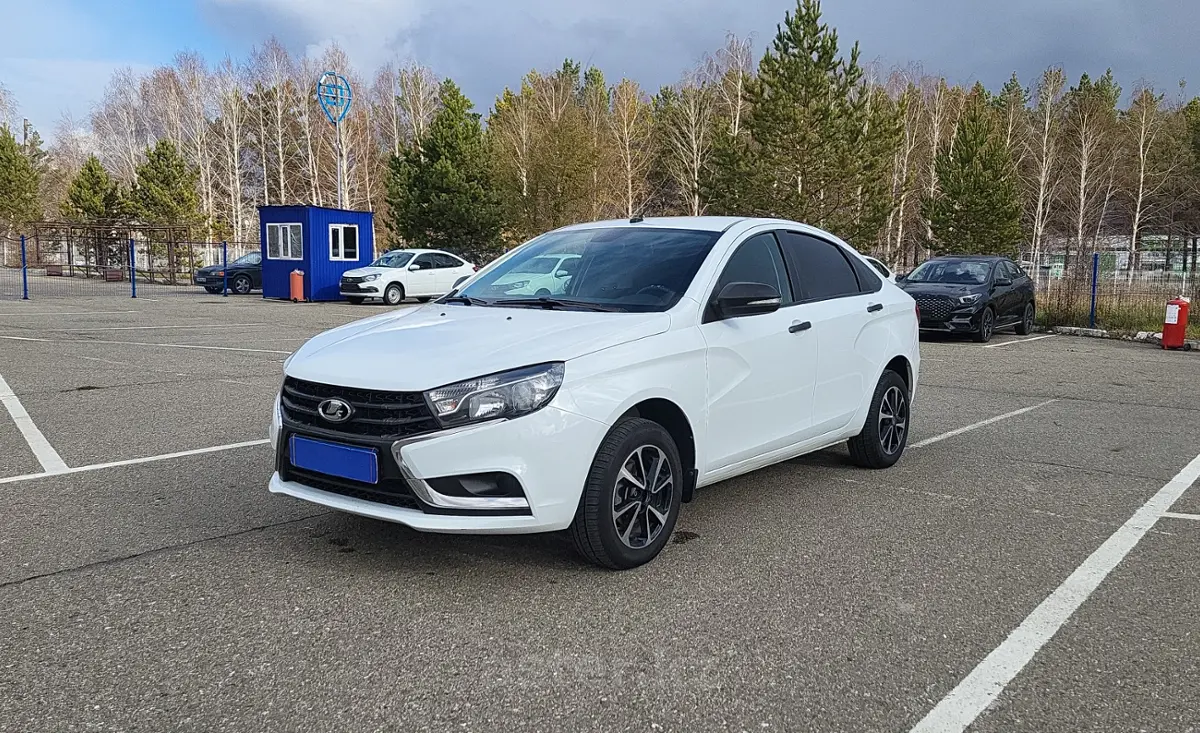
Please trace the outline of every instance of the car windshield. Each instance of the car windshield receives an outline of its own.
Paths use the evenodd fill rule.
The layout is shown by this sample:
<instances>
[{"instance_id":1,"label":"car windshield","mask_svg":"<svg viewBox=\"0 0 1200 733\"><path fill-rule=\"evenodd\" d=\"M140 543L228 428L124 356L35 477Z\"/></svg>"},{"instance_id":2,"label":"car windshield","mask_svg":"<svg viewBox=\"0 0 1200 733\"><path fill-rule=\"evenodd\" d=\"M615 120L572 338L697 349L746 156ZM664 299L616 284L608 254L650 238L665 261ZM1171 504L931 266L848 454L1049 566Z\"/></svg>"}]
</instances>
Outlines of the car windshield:
<instances>
[{"instance_id":1,"label":"car windshield","mask_svg":"<svg viewBox=\"0 0 1200 733\"><path fill-rule=\"evenodd\" d=\"M241 265L256 265L261 263L261 253L250 253L238 258L230 264L234 266Z\"/></svg>"},{"instance_id":2,"label":"car windshield","mask_svg":"<svg viewBox=\"0 0 1200 733\"><path fill-rule=\"evenodd\" d=\"M916 282L977 285L986 283L991 269L991 263L987 261L953 260L929 260L919 266L904 279L908 282Z\"/></svg>"},{"instance_id":3,"label":"car windshield","mask_svg":"<svg viewBox=\"0 0 1200 733\"><path fill-rule=\"evenodd\" d=\"M600 227L547 233L532 240L511 256L479 277L456 295L487 305L535 305L553 299L546 307L581 308L637 312L665 311L679 301L721 232L643 227ZM526 272L535 259L555 260L565 258L549 279L511 278L514 273Z\"/></svg>"},{"instance_id":4,"label":"car windshield","mask_svg":"<svg viewBox=\"0 0 1200 733\"><path fill-rule=\"evenodd\" d=\"M404 267L413 256L411 252L399 251L392 251L384 254L370 264L374 267Z\"/></svg>"},{"instance_id":5,"label":"car windshield","mask_svg":"<svg viewBox=\"0 0 1200 733\"><path fill-rule=\"evenodd\" d=\"M510 272L510 274L549 274L560 259L556 257L534 257L515 266Z\"/></svg>"}]
</instances>

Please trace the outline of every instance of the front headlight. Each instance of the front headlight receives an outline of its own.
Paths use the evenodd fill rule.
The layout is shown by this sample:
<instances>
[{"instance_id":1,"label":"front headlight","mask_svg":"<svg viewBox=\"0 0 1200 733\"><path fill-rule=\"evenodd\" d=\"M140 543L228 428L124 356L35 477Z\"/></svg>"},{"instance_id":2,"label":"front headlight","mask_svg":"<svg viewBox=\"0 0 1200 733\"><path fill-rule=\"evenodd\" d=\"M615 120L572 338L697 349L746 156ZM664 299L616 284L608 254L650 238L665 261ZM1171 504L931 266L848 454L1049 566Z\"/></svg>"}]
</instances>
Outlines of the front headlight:
<instances>
[{"instance_id":1,"label":"front headlight","mask_svg":"<svg viewBox=\"0 0 1200 733\"><path fill-rule=\"evenodd\" d=\"M517 369L464 381L428 391L425 396L431 408L443 426L447 427L493 419L519 417L539 410L552 400L562 383L565 369L563 363L550 363Z\"/></svg>"},{"instance_id":2,"label":"front headlight","mask_svg":"<svg viewBox=\"0 0 1200 733\"><path fill-rule=\"evenodd\" d=\"M364 277L362 281L365 282L371 282L379 279L380 275L377 273L371 274Z\"/></svg>"},{"instance_id":3,"label":"front headlight","mask_svg":"<svg viewBox=\"0 0 1200 733\"><path fill-rule=\"evenodd\" d=\"M959 304L965 305L973 303L977 301L982 297L981 294L975 293L962 296L958 299Z\"/></svg>"}]
</instances>

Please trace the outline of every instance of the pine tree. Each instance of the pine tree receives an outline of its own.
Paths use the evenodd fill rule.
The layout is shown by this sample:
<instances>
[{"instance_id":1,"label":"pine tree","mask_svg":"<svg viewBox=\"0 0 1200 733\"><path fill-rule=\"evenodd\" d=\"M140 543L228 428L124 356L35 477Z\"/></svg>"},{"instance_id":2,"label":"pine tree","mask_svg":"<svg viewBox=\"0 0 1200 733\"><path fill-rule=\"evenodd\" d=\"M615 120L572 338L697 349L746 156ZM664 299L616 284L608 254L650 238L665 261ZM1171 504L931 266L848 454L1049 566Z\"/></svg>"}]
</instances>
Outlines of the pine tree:
<instances>
[{"instance_id":1,"label":"pine tree","mask_svg":"<svg viewBox=\"0 0 1200 733\"><path fill-rule=\"evenodd\" d=\"M1022 238L1021 220L1022 208L1017 174L988 99L983 95L971 95L959 124L952 148L941 151L936 162L939 185L938 195L924 202L923 213L930 221L934 236L929 248L940 254L990 254L1015 256Z\"/></svg>"},{"instance_id":2,"label":"pine tree","mask_svg":"<svg viewBox=\"0 0 1200 733\"><path fill-rule=\"evenodd\" d=\"M136 173L137 180L130 197L133 212L146 223L175 226L194 226L202 223L197 192L198 172L191 168L169 140L161 139L147 153L147 161L138 167Z\"/></svg>"},{"instance_id":3,"label":"pine tree","mask_svg":"<svg viewBox=\"0 0 1200 733\"><path fill-rule=\"evenodd\" d=\"M872 92L860 67L858 45L853 46L848 59L840 56L837 32L821 22L820 0L799 0L795 13L787 13L771 46L760 62L757 76L748 82L746 92L750 108L745 122L753 144L734 146L738 153L725 168L725 180L709 184L714 191L745 187L742 182L727 180L739 171L758 170L769 177L752 186L752 200L733 199L717 206L733 213L766 213L788 217L826 228L853 243L871 244L882 228L890 208L890 167L899 129L893 105L885 105L881 96ZM729 211L728 204L735 203L743 210ZM723 170L719 164L714 170L719 176Z\"/></svg>"},{"instance_id":4,"label":"pine tree","mask_svg":"<svg viewBox=\"0 0 1200 733\"><path fill-rule=\"evenodd\" d=\"M39 218L39 203L38 199L39 177L37 170L26 155L8 127L0 123L0 226L16 226Z\"/></svg>"},{"instance_id":5,"label":"pine tree","mask_svg":"<svg viewBox=\"0 0 1200 733\"><path fill-rule=\"evenodd\" d=\"M112 178L95 155L89 157L71 183L61 207L61 214L69 220L79 222L112 221L124 218L128 212L128 204L122 195L118 182Z\"/></svg>"},{"instance_id":6,"label":"pine tree","mask_svg":"<svg viewBox=\"0 0 1200 733\"><path fill-rule=\"evenodd\" d=\"M500 203L492 185L479 114L471 112L473 105L451 80L442 83L439 95L441 106L419 148L391 158L388 188L388 225L395 234L414 245L443 249L470 258L485 259L498 252L502 220Z\"/></svg>"}]
</instances>

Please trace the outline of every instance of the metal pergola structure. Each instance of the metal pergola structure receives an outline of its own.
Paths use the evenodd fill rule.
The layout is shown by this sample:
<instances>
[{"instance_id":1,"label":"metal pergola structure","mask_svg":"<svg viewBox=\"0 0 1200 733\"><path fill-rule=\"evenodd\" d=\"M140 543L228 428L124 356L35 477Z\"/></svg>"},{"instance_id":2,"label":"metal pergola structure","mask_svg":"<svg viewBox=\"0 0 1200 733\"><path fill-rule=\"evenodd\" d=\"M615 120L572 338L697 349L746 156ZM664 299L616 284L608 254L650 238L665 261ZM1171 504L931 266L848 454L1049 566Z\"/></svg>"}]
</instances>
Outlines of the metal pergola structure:
<instances>
[{"instance_id":1,"label":"metal pergola structure","mask_svg":"<svg viewBox=\"0 0 1200 733\"><path fill-rule=\"evenodd\" d=\"M194 268L190 226L137 225L120 222L93 222L85 224L59 221L42 221L28 225L31 232L28 251L29 267L46 268L47 274L74 277L102 277L109 280L125 279L130 274L131 241L135 243L131 253L138 260L134 264L140 274L143 270L152 277L156 271L165 273L173 282L175 273L189 272Z\"/></svg>"}]
</instances>

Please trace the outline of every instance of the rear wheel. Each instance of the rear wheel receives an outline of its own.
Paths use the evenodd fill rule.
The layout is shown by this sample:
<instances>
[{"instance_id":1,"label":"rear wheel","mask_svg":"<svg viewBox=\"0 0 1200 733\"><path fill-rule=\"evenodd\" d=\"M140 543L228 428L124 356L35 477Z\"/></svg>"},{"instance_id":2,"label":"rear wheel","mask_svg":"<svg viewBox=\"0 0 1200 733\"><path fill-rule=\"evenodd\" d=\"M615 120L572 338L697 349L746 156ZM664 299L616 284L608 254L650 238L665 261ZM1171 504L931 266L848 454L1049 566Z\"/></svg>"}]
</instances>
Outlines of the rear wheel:
<instances>
[{"instance_id":1,"label":"rear wheel","mask_svg":"<svg viewBox=\"0 0 1200 733\"><path fill-rule=\"evenodd\" d=\"M989 342L994 332L995 324L995 317L994 312L989 305L984 311L980 318L980 324L979 328L973 335L975 341L981 343Z\"/></svg>"},{"instance_id":2,"label":"rear wheel","mask_svg":"<svg viewBox=\"0 0 1200 733\"><path fill-rule=\"evenodd\" d=\"M1024 310L1021 322L1017 325L1015 330L1018 335L1027 335L1033 331L1035 316L1035 309L1034 302L1031 300L1026 306Z\"/></svg>"},{"instance_id":3,"label":"rear wheel","mask_svg":"<svg viewBox=\"0 0 1200 733\"><path fill-rule=\"evenodd\" d=\"M679 514L683 485L683 472L677 446L667 431L659 423L639 418L629 418L617 424L604 440L593 461L575 517L568 531L577 550L592 563L612 569L629 569L646 563L655 558L669 540Z\"/></svg>"},{"instance_id":4,"label":"rear wheel","mask_svg":"<svg viewBox=\"0 0 1200 733\"><path fill-rule=\"evenodd\" d=\"M894 371L888 370L882 374L875 390L866 422L860 434L849 440L848 444L850 455L855 464L863 468L880 469L894 465L902 455L907 443L910 411L909 390L902 377Z\"/></svg>"},{"instance_id":5,"label":"rear wheel","mask_svg":"<svg viewBox=\"0 0 1200 733\"><path fill-rule=\"evenodd\" d=\"M404 300L405 296L403 286L398 283L393 283L387 286L383 295L384 303L388 305L398 305Z\"/></svg>"}]
</instances>

